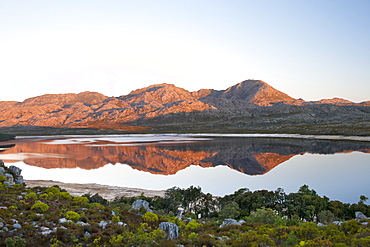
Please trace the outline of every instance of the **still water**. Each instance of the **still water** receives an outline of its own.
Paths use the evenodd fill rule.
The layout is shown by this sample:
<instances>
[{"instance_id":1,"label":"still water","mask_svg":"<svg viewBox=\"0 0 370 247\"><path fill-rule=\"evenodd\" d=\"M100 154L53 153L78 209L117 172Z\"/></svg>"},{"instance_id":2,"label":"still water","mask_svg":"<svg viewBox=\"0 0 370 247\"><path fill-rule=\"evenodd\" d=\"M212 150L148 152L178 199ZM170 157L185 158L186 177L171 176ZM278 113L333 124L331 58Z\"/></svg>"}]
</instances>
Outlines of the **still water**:
<instances>
[{"instance_id":1,"label":"still water","mask_svg":"<svg viewBox=\"0 0 370 247\"><path fill-rule=\"evenodd\" d=\"M206 135L111 135L109 136L75 136L29 137L1 143L0 158L7 165L16 165L22 169L22 174L26 180L51 180L70 183L94 183L106 185L151 189L165 189L175 186L186 188L192 185L201 187L203 191L222 196L233 192L241 188L248 188L252 190L283 188L286 193L295 192L304 184L333 200L353 203L358 202L360 194L370 197L370 142L365 138L357 140L329 140L313 136L309 137L282 135L246 135L240 136Z\"/></svg>"}]
</instances>

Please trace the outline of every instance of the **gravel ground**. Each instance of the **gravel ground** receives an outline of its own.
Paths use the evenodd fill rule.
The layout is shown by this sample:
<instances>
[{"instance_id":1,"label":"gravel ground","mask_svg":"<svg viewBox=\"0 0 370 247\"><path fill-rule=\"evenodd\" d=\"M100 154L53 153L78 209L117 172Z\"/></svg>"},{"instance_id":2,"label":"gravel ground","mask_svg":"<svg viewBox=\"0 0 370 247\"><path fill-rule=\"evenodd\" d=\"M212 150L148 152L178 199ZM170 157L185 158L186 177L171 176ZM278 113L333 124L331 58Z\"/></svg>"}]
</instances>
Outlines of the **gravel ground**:
<instances>
[{"instance_id":1,"label":"gravel ground","mask_svg":"<svg viewBox=\"0 0 370 247\"><path fill-rule=\"evenodd\" d=\"M64 183L55 181L47 180L25 180L27 187L35 187L39 186L44 187L50 187L56 185L63 189L67 191L73 196L78 196L86 194L90 194L93 195L97 193L104 198L110 201L116 197L120 197L124 196L129 197L140 196L143 192L146 197L160 196L164 196L165 192L164 190L149 190L137 188L133 188L113 186L102 185L96 184L84 184Z\"/></svg>"}]
</instances>

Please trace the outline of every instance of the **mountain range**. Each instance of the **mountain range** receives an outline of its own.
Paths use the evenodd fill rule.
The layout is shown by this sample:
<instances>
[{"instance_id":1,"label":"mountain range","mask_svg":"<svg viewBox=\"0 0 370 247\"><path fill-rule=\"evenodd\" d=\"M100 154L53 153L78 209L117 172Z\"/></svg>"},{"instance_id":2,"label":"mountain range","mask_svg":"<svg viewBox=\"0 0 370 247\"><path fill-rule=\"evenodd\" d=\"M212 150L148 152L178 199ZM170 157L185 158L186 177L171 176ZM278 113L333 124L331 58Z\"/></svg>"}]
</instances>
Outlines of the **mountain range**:
<instances>
[{"instance_id":1,"label":"mountain range","mask_svg":"<svg viewBox=\"0 0 370 247\"><path fill-rule=\"evenodd\" d=\"M130 132L250 132L277 133L370 135L370 101L356 103L343 99L338 98L315 101L307 101L293 98L286 94L275 89L263 81L257 80L247 80L223 90L203 89L193 92L188 91L171 84L159 84L135 90L128 94L117 97L109 97L96 92L84 92L77 94L48 94L27 99L22 102L10 101L0 101L0 132L20 134L29 133L66 133L60 131L65 130L83 131L87 129L101 133L103 131Z\"/></svg>"}]
</instances>

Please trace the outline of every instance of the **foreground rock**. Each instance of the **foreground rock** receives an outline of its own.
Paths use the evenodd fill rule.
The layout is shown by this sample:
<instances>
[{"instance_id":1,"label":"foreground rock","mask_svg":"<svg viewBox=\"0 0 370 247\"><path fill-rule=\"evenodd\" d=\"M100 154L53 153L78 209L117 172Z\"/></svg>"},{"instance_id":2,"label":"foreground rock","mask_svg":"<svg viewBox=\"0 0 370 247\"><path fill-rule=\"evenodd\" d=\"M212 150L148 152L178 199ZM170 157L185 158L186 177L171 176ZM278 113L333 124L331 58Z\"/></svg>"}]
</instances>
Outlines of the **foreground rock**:
<instances>
[{"instance_id":1,"label":"foreground rock","mask_svg":"<svg viewBox=\"0 0 370 247\"><path fill-rule=\"evenodd\" d=\"M159 227L162 231L166 233L167 238L171 240L177 240L178 238L179 232L178 232L179 230L177 225L173 223L167 222L161 222L159 225Z\"/></svg>"},{"instance_id":2,"label":"foreground rock","mask_svg":"<svg viewBox=\"0 0 370 247\"><path fill-rule=\"evenodd\" d=\"M9 186L17 184L23 184L24 182L23 177L21 174L21 169L15 166L6 167L4 163L0 160L0 176L2 176L7 180L3 182Z\"/></svg>"}]
</instances>

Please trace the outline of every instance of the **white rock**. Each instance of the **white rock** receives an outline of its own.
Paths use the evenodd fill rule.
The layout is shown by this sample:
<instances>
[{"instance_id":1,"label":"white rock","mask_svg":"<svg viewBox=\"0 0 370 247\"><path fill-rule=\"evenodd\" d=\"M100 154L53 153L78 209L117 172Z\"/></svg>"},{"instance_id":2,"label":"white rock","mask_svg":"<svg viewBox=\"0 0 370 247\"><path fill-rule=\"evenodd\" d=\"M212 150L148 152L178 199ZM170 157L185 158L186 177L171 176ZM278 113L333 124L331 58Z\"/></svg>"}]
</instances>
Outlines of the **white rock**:
<instances>
[{"instance_id":1,"label":"white rock","mask_svg":"<svg viewBox=\"0 0 370 247\"><path fill-rule=\"evenodd\" d=\"M72 223L72 220L68 220L65 218L61 218L60 220L59 218L59 222L58 220L59 224L68 223Z\"/></svg>"},{"instance_id":2,"label":"white rock","mask_svg":"<svg viewBox=\"0 0 370 247\"><path fill-rule=\"evenodd\" d=\"M102 221L98 224L101 228L105 229L105 227L106 227L108 223L106 221Z\"/></svg>"},{"instance_id":3,"label":"white rock","mask_svg":"<svg viewBox=\"0 0 370 247\"><path fill-rule=\"evenodd\" d=\"M82 226L91 226L89 225L91 224L87 223L81 221L79 221L75 223L78 224Z\"/></svg>"}]
</instances>

